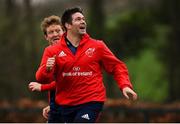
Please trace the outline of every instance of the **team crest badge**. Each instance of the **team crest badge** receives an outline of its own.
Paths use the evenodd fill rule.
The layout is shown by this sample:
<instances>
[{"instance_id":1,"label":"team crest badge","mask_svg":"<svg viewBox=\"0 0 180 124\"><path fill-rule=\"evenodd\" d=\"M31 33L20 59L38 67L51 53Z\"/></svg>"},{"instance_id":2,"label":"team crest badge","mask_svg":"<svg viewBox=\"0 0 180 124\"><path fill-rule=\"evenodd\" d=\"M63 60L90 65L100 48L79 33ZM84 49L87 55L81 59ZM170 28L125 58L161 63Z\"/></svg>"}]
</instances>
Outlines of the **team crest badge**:
<instances>
[{"instance_id":1,"label":"team crest badge","mask_svg":"<svg viewBox=\"0 0 180 124\"><path fill-rule=\"evenodd\" d=\"M85 53L88 57L92 57L94 53L95 49L96 48L88 48Z\"/></svg>"}]
</instances>

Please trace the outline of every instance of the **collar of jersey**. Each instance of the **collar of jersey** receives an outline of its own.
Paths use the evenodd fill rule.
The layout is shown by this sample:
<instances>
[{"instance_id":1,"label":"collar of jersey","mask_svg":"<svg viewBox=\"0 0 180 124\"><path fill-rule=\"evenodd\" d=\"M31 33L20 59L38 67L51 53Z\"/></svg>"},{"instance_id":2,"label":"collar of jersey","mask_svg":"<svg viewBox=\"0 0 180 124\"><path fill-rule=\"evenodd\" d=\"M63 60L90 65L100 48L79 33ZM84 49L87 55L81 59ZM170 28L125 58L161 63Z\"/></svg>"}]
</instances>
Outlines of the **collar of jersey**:
<instances>
[{"instance_id":1,"label":"collar of jersey","mask_svg":"<svg viewBox=\"0 0 180 124\"><path fill-rule=\"evenodd\" d=\"M90 38L88 34L86 34L88 33L84 34L81 41L80 42L79 46L83 45L86 41ZM61 39L60 43L64 46L66 46L66 43L65 38L67 34L68 33L64 33L61 38Z\"/></svg>"}]
</instances>

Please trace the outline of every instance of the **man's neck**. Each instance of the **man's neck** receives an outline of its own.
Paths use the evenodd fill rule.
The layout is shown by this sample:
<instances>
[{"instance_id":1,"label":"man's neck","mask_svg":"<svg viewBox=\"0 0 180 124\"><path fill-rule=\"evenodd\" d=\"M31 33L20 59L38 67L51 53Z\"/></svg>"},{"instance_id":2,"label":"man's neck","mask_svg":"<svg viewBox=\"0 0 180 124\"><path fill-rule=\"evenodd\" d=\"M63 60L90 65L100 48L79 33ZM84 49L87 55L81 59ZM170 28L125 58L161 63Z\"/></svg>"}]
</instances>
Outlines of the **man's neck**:
<instances>
[{"instance_id":1,"label":"man's neck","mask_svg":"<svg viewBox=\"0 0 180 124\"><path fill-rule=\"evenodd\" d=\"M71 43L74 47L78 47L79 44L82 37L81 35L76 35L69 32L67 32L67 38Z\"/></svg>"}]
</instances>

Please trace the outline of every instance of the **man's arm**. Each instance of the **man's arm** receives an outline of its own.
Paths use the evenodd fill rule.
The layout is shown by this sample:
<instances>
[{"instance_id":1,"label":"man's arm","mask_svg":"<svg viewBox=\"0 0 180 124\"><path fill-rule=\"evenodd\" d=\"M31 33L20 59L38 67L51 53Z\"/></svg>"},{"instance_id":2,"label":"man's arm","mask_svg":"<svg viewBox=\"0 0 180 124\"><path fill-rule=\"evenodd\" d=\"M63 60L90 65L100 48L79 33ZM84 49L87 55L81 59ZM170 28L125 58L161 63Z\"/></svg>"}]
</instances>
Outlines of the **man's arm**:
<instances>
[{"instance_id":1,"label":"man's arm","mask_svg":"<svg viewBox=\"0 0 180 124\"><path fill-rule=\"evenodd\" d=\"M49 84L42 84L41 87L41 91L54 90L56 89L56 82L54 81Z\"/></svg>"},{"instance_id":2,"label":"man's arm","mask_svg":"<svg viewBox=\"0 0 180 124\"><path fill-rule=\"evenodd\" d=\"M53 80L54 69L53 67L55 62L55 58L51 56L53 56L53 55L50 51L48 47L44 50L44 52L41 62L40 66L37 71L36 74L36 80L41 83L48 83L53 81L54 79ZM50 70L49 68L50 66Z\"/></svg>"},{"instance_id":3,"label":"man's arm","mask_svg":"<svg viewBox=\"0 0 180 124\"><path fill-rule=\"evenodd\" d=\"M41 84L37 82L30 82L28 86L28 88L32 91L41 91Z\"/></svg>"},{"instance_id":4,"label":"man's arm","mask_svg":"<svg viewBox=\"0 0 180 124\"><path fill-rule=\"evenodd\" d=\"M31 91L44 91L51 90L55 90L56 86L56 82L54 81L48 84L41 84L37 82L30 82L28 86Z\"/></svg>"},{"instance_id":5,"label":"man's arm","mask_svg":"<svg viewBox=\"0 0 180 124\"><path fill-rule=\"evenodd\" d=\"M101 43L100 55L102 59L102 63L105 70L109 73L113 75L119 87L123 93L124 96L129 99L129 98L132 94L132 97L134 100L137 99L137 95L133 90L132 91L133 87L130 81L129 77L128 70L125 64L114 56L114 55L109 49L103 42L101 42L102 44Z\"/></svg>"}]
</instances>

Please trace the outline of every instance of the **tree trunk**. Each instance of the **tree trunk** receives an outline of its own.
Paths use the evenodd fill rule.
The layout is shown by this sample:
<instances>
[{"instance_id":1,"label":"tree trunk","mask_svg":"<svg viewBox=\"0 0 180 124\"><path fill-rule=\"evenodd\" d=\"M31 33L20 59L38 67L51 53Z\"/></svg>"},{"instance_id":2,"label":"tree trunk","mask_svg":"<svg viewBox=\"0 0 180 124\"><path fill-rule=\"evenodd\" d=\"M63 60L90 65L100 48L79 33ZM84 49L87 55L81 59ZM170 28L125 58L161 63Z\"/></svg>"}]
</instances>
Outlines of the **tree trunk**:
<instances>
[{"instance_id":1,"label":"tree trunk","mask_svg":"<svg viewBox=\"0 0 180 124\"><path fill-rule=\"evenodd\" d=\"M31 0L26 0L24 1L25 9L26 14L27 12L25 20L27 21L27 31L28 37L27 35L28 39L27 44L29 44L29 52L27 49L26 62L27 63L28 63L26 68L27 76L28 79L33 77L31 76L34 74L35 74L36 69L35 67L37 66L38 50L39 52L38 48L38 44L36 31L36 27L37 27L35 23L34 13L33 9L31 5Z\"/></svg>"},{"instance_id":2,"label":"tree trunk","mask_svg":"<svg viewBox=\"0 0 180 124\"><path fill-rule=\"evenodd\" d=\"M166 49L166 53L168 53L164 56L166 56L168 60L167 61L167 70L169 81L169 101L171 101L180 100L179 90L180 86L180 59L179 55L180 51L180 16L178 12L180 11L180 1L178 0L173 0L169 1L170 0L163 1L165 0L161 1L165 3L163 3L164 6L165 14L167 14L166 18L167 18L168 25L171 27L171 31L168 44L168 48Z\"/></svg>"},{"instance_id":3,"label":"tree trunk","mask_svg":"<svg viewBox=\"0 0 180 124\"><path fill-rule=\"evenodd\" d=\"M90 0L89 15L89 21L88 19L89 23L88 30L92 36L93 37L97 38L98 39L102 39L104 37L105 27L104 23L105 21L105 16L103 8L104 2L104 0Z\"/></svg>"}]
</instances>

